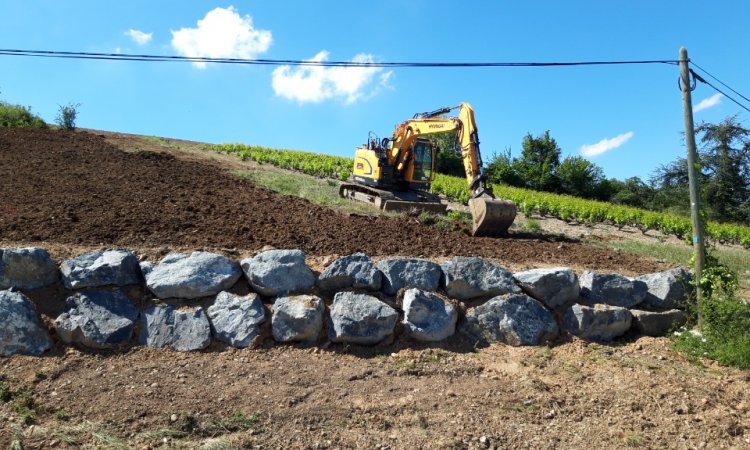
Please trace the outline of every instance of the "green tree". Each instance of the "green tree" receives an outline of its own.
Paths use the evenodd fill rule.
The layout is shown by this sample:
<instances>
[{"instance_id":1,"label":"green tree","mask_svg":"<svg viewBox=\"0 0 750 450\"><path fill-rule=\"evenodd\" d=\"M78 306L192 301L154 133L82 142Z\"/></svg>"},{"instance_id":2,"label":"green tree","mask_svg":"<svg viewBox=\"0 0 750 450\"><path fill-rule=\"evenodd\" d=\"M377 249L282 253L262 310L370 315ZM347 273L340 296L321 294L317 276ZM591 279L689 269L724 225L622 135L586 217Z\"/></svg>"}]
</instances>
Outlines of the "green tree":
<instances>
[{"instance_id":1,"label":"green tree","mask_svg":"<svg viewBox=\"0 0 750 450\"><path fill-rule=\"evenodd\" d=\"M624 181L610 180L611 183L616 185L613 193L609 200L611 202L645 209L650 208L653 201L656 190L638 177L630 177Z\"/></svg>"},{"instance_id":2,"label":"green tree","mask_svg":"<svg viewBox=\"0 0 750 450\"><path fill-rule=\"evenodd\" d=\"M429 138L437 146L436 163L436 171L443 174L462 177L466 175L461 154L456 141L456 132L448 132L428 136Z\"/></svg>"},{"instance_id":3,"label":"green tree","mask_svg":"<svg viewBox=\"0 0 750 450\"><path fill-rule=\"evenodd\" d=\"M517 187L523 187L525 184L523 179L517 170L515 161L511 156L511 150L507 149L506 151L500 154L493 154L491 161L487 164L485 172L490 183L504 184Z\"/></svg>"},{"instance_id":4,"label":"green tree","mask_svg":"<svg viewBox=\"0 0 750 450\"><path fill-rule=\"evenodd\" d=\"M606 180L603 171L600 167L584 158L579 156L567 156L555 171L560 185L560 192L566 194L586 198L594 198L607 200L601 196L608 197L609 193L599 192L602 182Z\"/></svg>"},{"instance_id":5,"label":"green tree","mask_svg":"<svg viewBox=\"0 0 750 450\"><path fill-rule=\"evenodd\" d=\"M750 197L750 138L750 130L746 129L740 125L735 115L726 119L718 124L712 124L704 123L696 128L696 133L702 134L700 141L702 145L701 154L702 169L710 180L705 187L705 196L710 208L712 218L719 220L738 221L746 221L750 218L746 214L746 207Z\"/></svg>"},{"instance_id":6,"label":"green tree","mask_svg":"<svg viewBox=\"0 0 750 450\"><path fill-rule=\"evenodd\" d=\"M537 190L555 192L559 189L559 179L557 175L557 169L560 164L560 158L561 150L554 139L550 137L550 132L548 130L542 135L534 137L529 133L524 137L522 144L522 153L520 158L514 162L514 166L520 176L524 181L526 187Z\"/></svg>"}]
</instances>

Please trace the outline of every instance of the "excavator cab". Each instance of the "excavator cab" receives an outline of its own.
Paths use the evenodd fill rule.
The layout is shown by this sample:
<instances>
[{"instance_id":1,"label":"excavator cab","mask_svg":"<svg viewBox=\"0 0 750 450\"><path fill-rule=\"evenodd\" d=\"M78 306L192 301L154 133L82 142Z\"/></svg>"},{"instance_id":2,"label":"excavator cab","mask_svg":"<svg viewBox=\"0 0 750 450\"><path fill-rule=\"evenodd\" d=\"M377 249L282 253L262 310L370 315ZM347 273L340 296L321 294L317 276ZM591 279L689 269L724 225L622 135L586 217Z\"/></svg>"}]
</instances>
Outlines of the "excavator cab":
<instances>
[{"instance_id":1,"label":"excavator cab","mask_svg":"<svg viewBox=\"0 0 750 450\"><path fill-rule=\"evenodd\" d=\"M427 183L428 188L431 180L434 168L435 158L435 149L434 145L431 141L424 139L417 139L413 146L413 151L414 159L412 176L410 181L413 183Z\"/></svg>"}]
</instances>

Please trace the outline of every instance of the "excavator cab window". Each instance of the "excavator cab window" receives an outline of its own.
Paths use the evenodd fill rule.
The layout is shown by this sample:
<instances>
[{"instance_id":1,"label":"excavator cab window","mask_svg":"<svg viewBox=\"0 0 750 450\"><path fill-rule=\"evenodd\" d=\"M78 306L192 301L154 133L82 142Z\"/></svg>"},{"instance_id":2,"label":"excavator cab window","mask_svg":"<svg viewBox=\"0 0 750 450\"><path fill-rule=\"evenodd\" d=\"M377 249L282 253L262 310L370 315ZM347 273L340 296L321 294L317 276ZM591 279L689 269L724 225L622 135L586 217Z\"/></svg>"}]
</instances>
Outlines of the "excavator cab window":
<instances>
[{"instance_id":1,"label":"excavator cab window","mask_svg":"<svg viewBox=\"0 0 750 450\"><path fill-rule=\"evenodd\" d=\"M433 163L433 146L431 142L427 140L417 140L414 144L413 150L414 162L413 181L431 181Z\"/></svg>"}]
</instances>

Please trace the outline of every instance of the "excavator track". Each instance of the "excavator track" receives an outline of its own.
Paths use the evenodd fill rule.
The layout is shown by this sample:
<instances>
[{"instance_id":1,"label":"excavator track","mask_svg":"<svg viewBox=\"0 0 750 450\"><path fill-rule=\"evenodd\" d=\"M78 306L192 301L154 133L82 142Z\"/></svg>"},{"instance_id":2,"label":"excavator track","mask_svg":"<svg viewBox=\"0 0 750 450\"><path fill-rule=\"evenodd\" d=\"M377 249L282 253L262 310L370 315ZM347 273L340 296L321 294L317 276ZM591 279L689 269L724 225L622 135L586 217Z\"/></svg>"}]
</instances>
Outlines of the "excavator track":
<instances>
[{"instance_id":1,"label":"excavator track","mask_svg":"<svg viewBox=\"0 0 750 450\"><path fill-rule=\"evenodd\" d=\"M446 204L441 203L439 197L424 191L391 191L379 189L354 183L343 183L340 187L339 191L340 197L355 201L366 203L376 207L384 211L390 211L394 212L403 211L423 211L438 214L444 214L447 208Z\"/></svg>"}]
</instances>

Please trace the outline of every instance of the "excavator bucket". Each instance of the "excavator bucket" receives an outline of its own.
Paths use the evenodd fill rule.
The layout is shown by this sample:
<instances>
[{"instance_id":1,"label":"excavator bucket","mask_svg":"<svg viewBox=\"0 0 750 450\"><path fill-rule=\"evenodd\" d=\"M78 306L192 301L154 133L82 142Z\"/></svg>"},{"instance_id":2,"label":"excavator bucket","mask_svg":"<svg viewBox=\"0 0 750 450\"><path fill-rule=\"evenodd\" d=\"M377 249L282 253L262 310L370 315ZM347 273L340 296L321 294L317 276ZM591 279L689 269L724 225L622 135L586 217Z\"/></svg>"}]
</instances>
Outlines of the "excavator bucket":
<instances>
[{"instance_id":1,"label":"excavator bucket","mask_svg":"<svg viewBox=\"0 0 750 450\"><path fill-rule=\"evenodd\" d=\"M472 236L501 236L506 234L508 229L514 221L516 214L516 207L514 203L510 201L484 197L477 197L469 200L468 204L471 211L473 224Z\"/></svg>"}]
</instances>

